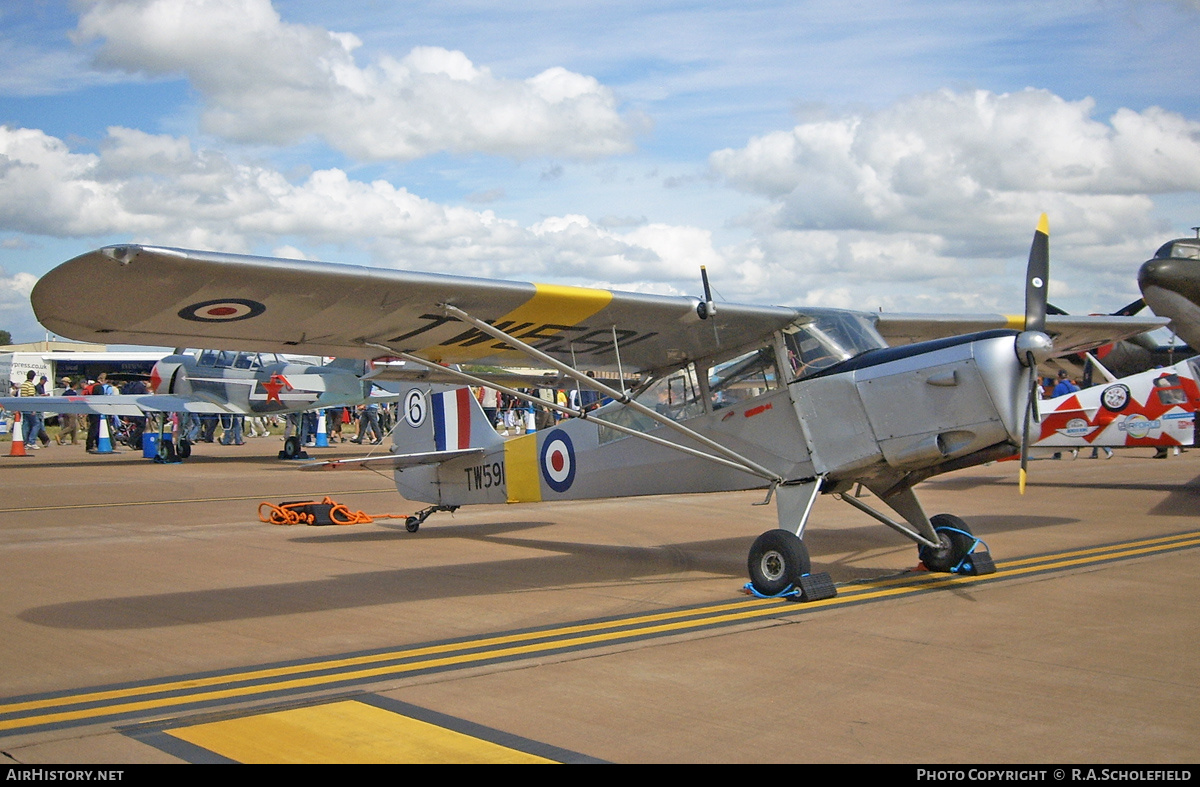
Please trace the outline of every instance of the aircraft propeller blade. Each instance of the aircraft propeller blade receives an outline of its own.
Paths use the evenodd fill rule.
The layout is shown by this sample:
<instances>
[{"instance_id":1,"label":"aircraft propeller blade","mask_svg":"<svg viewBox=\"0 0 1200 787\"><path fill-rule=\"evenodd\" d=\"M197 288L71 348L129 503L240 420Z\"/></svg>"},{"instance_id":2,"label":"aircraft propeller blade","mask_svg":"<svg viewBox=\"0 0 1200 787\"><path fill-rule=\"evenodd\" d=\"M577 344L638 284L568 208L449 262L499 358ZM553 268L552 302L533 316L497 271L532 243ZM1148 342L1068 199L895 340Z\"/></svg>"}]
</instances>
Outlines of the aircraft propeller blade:
<instances>
[{"instance_id":1,"label":"aircraft propeller blade","mask_svg":"<svg viewBox=\"0 0 1200 787\"><path fill-rule=\"evenodd\" d=\"M1025 331L1044 331L1047 308L1047 294L1049 270L1049 229L1047 216L1043 213L1040 218L1031 247L1027 268L1025 298Z\"/></svg>"},{"instance_id":2,"label":"aircraft propeller blade","mask_svg":"<svg viewBox=\"0 0 1200 787\"><path fill-rule=\"evenodd\" d=\"M1027 399L1022 417L1022 436L1020 450L1019 492L1023 495L1026 485L1031 423L1041 423L1037 405L1038 384L1037 373L1038 364L1052 353L1053 346L1052 339L1044 332L1047 312L1047 297L1049 270L1049 229L1047 216L1043 213L1040 217L1030 250L1026 278L1024 331L1018 335L1016 345L1018 358L1025 367L1028 379L1027 390Z\"/></svg>"}]
</instances>

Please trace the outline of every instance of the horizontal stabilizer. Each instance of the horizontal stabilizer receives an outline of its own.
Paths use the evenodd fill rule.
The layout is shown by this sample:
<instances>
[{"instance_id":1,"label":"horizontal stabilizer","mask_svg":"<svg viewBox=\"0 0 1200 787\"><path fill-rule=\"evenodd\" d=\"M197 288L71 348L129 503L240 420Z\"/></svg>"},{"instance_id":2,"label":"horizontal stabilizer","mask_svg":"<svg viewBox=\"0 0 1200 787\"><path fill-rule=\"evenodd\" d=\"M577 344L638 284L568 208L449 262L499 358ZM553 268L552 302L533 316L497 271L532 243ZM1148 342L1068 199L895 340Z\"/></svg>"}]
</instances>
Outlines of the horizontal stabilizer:
<instances>
[{"instance_id":1,"label":"horizontal stabilizer","mask_svg":"<svg viewBox=\"0 0 1200 787\"><path fill-rule=\"evenodd\" d=\"M405 454L394 454L375 457L357 458L310 463L300 466L301 470L373 469L400 469L428 465L436 465L456 458L484 453L485 448L473 448Z\"/></svg>"}]
</instances>

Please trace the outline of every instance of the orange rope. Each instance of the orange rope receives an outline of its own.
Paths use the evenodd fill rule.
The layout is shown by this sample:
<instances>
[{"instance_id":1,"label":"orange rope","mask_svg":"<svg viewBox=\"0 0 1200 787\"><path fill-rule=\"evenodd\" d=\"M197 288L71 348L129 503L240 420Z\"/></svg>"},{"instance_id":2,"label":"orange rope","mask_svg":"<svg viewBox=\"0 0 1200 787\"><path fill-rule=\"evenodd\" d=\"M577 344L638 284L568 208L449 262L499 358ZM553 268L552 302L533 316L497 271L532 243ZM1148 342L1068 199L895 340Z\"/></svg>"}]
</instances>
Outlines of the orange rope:
<instances>
[{"instance_id":1,"label":"orange rope","mask_svg":"<svg viewBox=\"0 0 1200 787\"><path fill-rule=\"evenodd\" d=\"M259 504L258 515L261 522L278 525L313 525L316 519L315 515L308 509L315 505L330 505L329 517L334 525L349 525L370 523L377 519L406 519L408 514L378 514L373 516L361 511L351 511L347 506L337 503L329 497L325 497L321 502L311 501L284 503L277 506L265 501ZM264 517L264 508L268 509L268 514Z\"/></svg>"}]
</instances>

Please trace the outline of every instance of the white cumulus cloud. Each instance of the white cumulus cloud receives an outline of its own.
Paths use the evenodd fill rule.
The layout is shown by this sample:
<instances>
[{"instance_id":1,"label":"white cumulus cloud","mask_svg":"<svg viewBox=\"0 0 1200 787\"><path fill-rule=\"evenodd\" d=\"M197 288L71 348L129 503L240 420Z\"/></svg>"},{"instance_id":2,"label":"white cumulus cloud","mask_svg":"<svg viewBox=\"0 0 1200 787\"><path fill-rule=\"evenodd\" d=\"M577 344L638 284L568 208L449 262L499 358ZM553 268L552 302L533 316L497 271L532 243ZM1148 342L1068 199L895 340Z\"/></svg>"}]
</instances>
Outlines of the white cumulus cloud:
<instances>
[{"instance_id":1,"label":"white cumulus cloud","mask_svg":"<svg viewBox=\"0 0 1200 787\"><path fill-rule=\"evenodd\" d=\"M625 152L632 148L632 127L618 110L616 96L595 79L554 66L526 80L501 79L462 53L437 47L418 47L401 57L382 56L363 66L354 57L361 44L357 36L284 21L267 0L94 0L80 18L75 37L79 43L98 41L97 64L106 68L156 76L184 74L203 99L203 130L245 143L290 144L313 136L360 160L409 160L440 151L527 157L547 155L587 158Z\"/></svg>"}]
</instances>

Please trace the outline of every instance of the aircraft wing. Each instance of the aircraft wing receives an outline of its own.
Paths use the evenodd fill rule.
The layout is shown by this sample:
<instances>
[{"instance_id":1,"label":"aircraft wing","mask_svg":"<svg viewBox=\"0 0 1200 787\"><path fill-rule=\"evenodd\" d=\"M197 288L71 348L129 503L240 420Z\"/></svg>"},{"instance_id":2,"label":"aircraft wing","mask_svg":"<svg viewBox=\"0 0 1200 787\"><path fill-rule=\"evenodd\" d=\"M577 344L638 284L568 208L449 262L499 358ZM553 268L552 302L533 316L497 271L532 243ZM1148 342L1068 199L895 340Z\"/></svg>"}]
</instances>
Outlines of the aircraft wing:
<instances>
[{"instance_id":1,"label":"aircraft wing","mask_svg":"<svg viewBox=\"0 0 1200 787\"><path fill-rule=\"evenodd\" d=\"M374 470L385 469L401 469L426 465L436 465L456 458L484 453L485 449L481 447L473 448L419 453L386 455L382 456L345 459L310 463L300 466L301 470L368 469Z\"/></svg>"},{"instance_id":2,"label":"aircraft wing","mask_svg":"<svg viewBox=\"0 0 1200 787\"><path fill-rule=\"evenodd\" d=\"M576 368L638 372L677 367L692 359L738 351L759 344L774 331L806 317L804 309L722 303L708 320L699 318L697 297L651 295L567 286L516 282L304 261L132 245L105 247L63 263L41 278L30 297L39 322L55 333L82 341L223 349L229 348L366 359L404 352L441 364L532 368L538 362L442 311L449 304ZM1001 315L886 315L873 315L881 332L895 344L1012 326L1012 319ZM1158 318L1051 316L1047 324L1059 354L1075 352L1166 324Z\"/></svg>"},{"instance_id":3,"label":"aircraft wing","mask_svg":"<svg viewBox=\"0 0 1200 787\"><path fill-rule=\"evenodd\" d=\"M759 341L803 315L794 308L720 304L716 316L702 321L697 314L698 298L641 294L555 285L523 283L355 266L140 246L117 246L86 253L51 270L37 283L30 298L40 323L55 333L80 340L148 345L228 348L371 359L391 350L409 352L438 363L531 367L534 362L501 342L443 314L439 305L450 304L562 360L582 368L640 371L677 365L724 350L733 351Z\"/></svg>"},{"instance_id":4,"label":"aircraft wing","mask_svg":"<svg viewBox=\"0 0 1200 787\"><path fill-rule=\"evenodd\" d=\"M995 314L972 315L966 314L884 314L872 314L877 330L890 345L905 344L999 328L1022 330L1024 317ZM1068 315L1046 315L1046 332L1054 338L1054 355L1059 356L1087 351L1102 345L1134 336L1164 326L1167 320L1150 315L1130 317L1104 315L1090 316Z\"/></svg>"},{"instance_id":5,"label":"aircraft wing","mask_svg":"<svg viewBox=\"0 0 1200 787\"><path fill-rule=\"evenodd\" d=\"M173 395L148 395L133 395L0 397L0 408L15 412L47 412L63 414L91 414L117 416L141 416L149 412L235 413L242 411L205 400Z\"/></svg>"}]
</instances>

